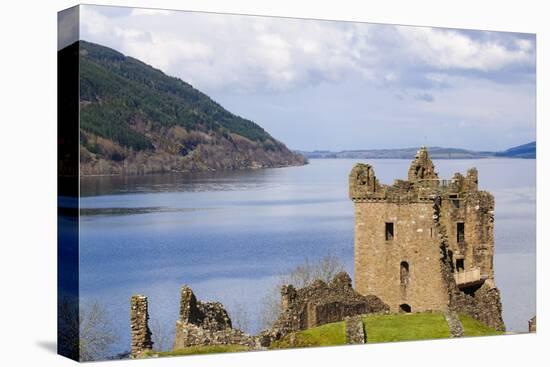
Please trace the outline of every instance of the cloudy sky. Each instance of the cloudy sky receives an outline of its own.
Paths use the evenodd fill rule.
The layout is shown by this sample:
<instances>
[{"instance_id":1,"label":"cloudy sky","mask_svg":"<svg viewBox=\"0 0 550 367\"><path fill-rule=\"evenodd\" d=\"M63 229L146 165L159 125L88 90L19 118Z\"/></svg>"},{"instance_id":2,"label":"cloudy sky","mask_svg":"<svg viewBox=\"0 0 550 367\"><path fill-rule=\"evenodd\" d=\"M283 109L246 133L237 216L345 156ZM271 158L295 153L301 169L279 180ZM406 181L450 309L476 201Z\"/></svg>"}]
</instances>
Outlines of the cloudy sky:
<instances>
[{"instance_id":1,"label":"cloudy sky","mask_svg":"<svg viewBox=\"0 0 550 367\"><path fill-rule=\"evenodd\" d=\"M199 13L97 6L81 6L80 38L114 48L184 80L210 96L232 112L255 121L292 149L314 150L319 149L337 150L412 147L422 145L497 150L535 140L535 60L536 44L535 35L503 32L471 31L436 28Z\"/></svg>"}]
</instances>

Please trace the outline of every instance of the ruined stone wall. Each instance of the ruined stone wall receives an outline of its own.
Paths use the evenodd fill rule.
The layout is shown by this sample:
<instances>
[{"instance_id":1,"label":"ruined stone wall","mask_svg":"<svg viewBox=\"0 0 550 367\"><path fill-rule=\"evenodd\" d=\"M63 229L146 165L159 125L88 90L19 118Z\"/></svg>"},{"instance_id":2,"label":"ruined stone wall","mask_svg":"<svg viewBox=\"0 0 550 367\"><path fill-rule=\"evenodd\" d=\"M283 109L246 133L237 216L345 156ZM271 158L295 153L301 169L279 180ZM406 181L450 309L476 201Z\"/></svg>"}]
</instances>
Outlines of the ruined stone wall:
<instances>
[{"instance_id":1,"label":"ruined stone wall","mask_svg":"<svg viewBox=\"0 0 550 367\"><path fill-rule=\"evenodd\" d=\"M453 253L453 268L456 268L456 260L461 257L464 261L464 270L467 271L478 268L485 279L494 279L493 259L494 253L494 200L492 195L486 192L480 191L466 192L459 193L457 198L442 197L441 212L441 221L446 226L449 240L449 247ZM464 223L464 241L459 242L457 232L457 223Z\"/></svg>"},{"instance_id":2,"label":"ruined stone wall","mask_svg":"<svg viewBox=\"0 0 550 367\"><path fill-rule=\"evenodd\" d=\"M149 316L148 311L148 304L147 297L140 295L131 296L130 305L131 345L131 358L138 358L146 351L152 349L153 345L151 338L151 332L148 325Z\"/></svg>"},{"instance_id":3,"label":"ruined stone wall","mask_svg":"<svg viewBox=\"0 0 550 367\"><path fill-rule=\"evenodd\" d=\"M185 324L190 324L199 325L205 329L216 330L232 329L232 324L228 314L221 303L217 302L201 302L197 300L191 288L186 285L181 288L179 321Z\"/></svg>"},{"instance_id":4,"label":"ruined stone wall","mask_svg":"<svg viewBox=\"0 0 550 367\"><path fill-rule=\"evenodd\" d=\"M281 290L282 300L282 313L271 329L261 333L261 342L263 346L268 346L272 341L280 339L289 333L314 327L328 323L341 321L350 316L389 311L389 307L377 297L372 295L364 296L358 293L352 288L351 279L348 274L343 272L336 275L329 285L318 279L309 286L297 290L291 285L283 286Z\"/></svg>"},{"instance_id":5,"label":"ruined stone wall","mask_svg":"<svg viewBox=\"0 0 550 367\"><path fill-rule=\"evenodd\" d=\"M502 306L500 292L496 287L491 286L490 282L488 281L483 284L481 288L475 292L474 296L462 292L455 286L451 286L451 300L449 308L459 313L463 313L473 318L498 331L505 331L505 325L502 316Z\"/></svg>"},{"instance_id":6,"label":"ruined stone wall","mask_svg":"<svg viewBox=\"0 0 550 367\"><path fill-rule=\"evenodd\" d=\"M394 203L365 201L355 203L355 284L358 293L376 295L389 305L392 312L398 312L401 304L409 304L412 312L444 309L448 303L448 296L439 272L439 243L433 232L433 211L431 202L421 203ZM386 240L385 225L393 222L393 239ZM402 280L401 262L408 263L408 277Z\"/></svg>"},{"instance_id":7,"label":"ruined stone wall","mask_svg":"<svg viewBox=\"0 0 550 367\"><path fill-rule=\"evenodd\" d=\"M214 330L210 329L206 329L193 324L185 324L178 320L176 323L176 334L173 349L178 350L187 347L198 345L242 345L252 349L257 347L258 344L255 338L237 329Z\"/></svg>"},{"instance_id":8,"label":"ruined stone wall","mask_svg":"<svg viewBox=\"0 0 550 367\"><path fill-rule=\"evenodd\" d=\"M176 331L173 349L176 350L195 345L211 345L236 344L254 348L258 346L257 339L237 329L233 329L230 317L221 303L217 302L202 302L197 300L192 290L187 286L183 286L181 290L180 309L179 319L176 322Z\"/></svg>"},{"instance_id":9,"label":"ruined stone wall","mask_svg":"<svg viewBox=\"0 0 550 367\"><path fill-rule=\"evenodd\" d=\"M450 249L447 231L447 227L440 222L441 214L441 207L442 201L437 197L433 204L434 212L434 228L440 243L440 266L441 276L446 286L449 298L448 310L458 313L463 313L468 315L499 331L505 331L505 326L502 317L502 307L500 293L496 287L492 279L487 279L483 284L473 295L467 294L460 290L453 276L453 261L452 252Z\"/></svg>"}]
</instances>

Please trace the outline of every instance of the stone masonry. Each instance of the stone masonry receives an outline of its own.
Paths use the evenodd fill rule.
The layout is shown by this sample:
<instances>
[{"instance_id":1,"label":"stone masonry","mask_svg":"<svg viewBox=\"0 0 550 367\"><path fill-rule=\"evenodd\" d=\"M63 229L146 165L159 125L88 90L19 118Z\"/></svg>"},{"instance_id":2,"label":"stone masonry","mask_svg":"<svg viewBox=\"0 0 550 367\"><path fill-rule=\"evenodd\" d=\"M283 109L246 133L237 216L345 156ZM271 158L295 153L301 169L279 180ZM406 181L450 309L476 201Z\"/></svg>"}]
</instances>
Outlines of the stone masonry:
<instances>
[{"instance_id":1,"label":"stone masonry","mask_svg":"<svg viewBox=\"0 0 550 367\"><path fill-rule=\"evenodd\" d=\"M146 350L152 350L153 344L151 337L151 332L148 325L149 316L148 313L148 304L147 297L140 295L133 295L130 301L131 305L130 312L131 338L131 358L139 358Z\"/></svg>"},{"instance_id":2,"label":"stone masonry","mask_svg":"<svg viewBox=\"0 0 550 367\"><path fill-rule=\"evenodd\" d=\"M473 167L464 175L456 172L450 180L440 180L426 148L422 147L409 167L407 180L395 180L392 186L381 184L375 176L374 168L367 164L356 164L349 175L349 194L355 208L355 287L360 294L375 294L388 304L392 312L453 311L466 313L498 330L504 330L501 312L500 294L494 283L493 257L494 251L494 197L488 192L478 190L478 171Z\"/></svg>"},{"instance_id":3,"label":"stone masonry","mask_svg":"<svg viewBox=\"0 0 550 367\"><path fill-rule=\"evenodd\" d=\"M449 327L451 337L461 337L464 335L464 331L462 323L460 320L459 316L456 312L448 310L444 312L444 315L447 323Z\"/></svg>"},{"instance_id":4,"label":"stone masonry","mask_svg":"<svg viewBox=\"0 0 550 367\"><path fill-rule=\"evenodd\" d=\"M321 280L314 281L311 285L296 290L292 285L286 285L281 288L282 301L281 299L282 313L271 329L261 333L261 344L268 347L272 341L280 339L286 335L296 331L303 330L325 324L344 320L346 317L371 313L387 312L390 308L376 296L370 295L365 296L358 293L353 289L351 279L347 273L343 272L337 274L328 285Z\"/></svg>"},{"instance_id":5,"label":"stone masonry","mask_svg":"<svg viewBox=\"0 0 550 367\"><path fill-rule=\"evenodd\" d=\"M217 302L202 302L197 300L193 292L189 287L184 285L181 289L180 311L179 318L176 322L176 331L173 349L176 350L195 345L211 345L234 344L242 345L252 348L256 348L257 344L256 338L244 333L240 330L232 328L231 320L227 312L221 303Z\"/></svg>"},{"instance_id":6,"label":"stone masonry","mask_svg":"<svg viewBox=\"0 0 550 367\"><path fill-rule=\"evenodd\" d=\"M346 341L347 344L365 344L367 341L367 337L363 322L361 316L357 315L359 316L347 317L345 319Z\"/></svg>"}]
</instances>

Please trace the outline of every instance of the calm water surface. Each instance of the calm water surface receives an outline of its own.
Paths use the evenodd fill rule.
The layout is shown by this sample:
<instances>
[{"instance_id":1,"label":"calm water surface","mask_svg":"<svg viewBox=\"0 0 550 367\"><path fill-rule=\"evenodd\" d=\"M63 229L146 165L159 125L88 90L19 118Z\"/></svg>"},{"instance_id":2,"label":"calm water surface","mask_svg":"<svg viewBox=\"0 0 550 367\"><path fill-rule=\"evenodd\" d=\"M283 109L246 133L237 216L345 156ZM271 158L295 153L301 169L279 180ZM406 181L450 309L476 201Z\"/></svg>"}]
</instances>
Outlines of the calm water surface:
<instances>
[{"instance_id":1,"label":"calm water surface","mask_svg":"<svg viewBox=\"0 0 550 367\"><path fill-rule=\"evenodd\" d=\"M249 319L249 332L258 333L262 299L277 280L278 275L307 259L314 260L329 254L342 259L353 279L353 207L347 196L347 177L356 160L311 160L308 166L225 173L189 175L175 174L125 178L103 177L84 178L81 183L81 206L96 214L83 216L81 222L80 292L83 301L97 301L106 307L115 325L119 340L113 351L129 350L130 340L129 317L129 297L138 292L149 297L151 319L169 333L171 343L178 313L179 289L183 283L190 285L199 299L221 301L230 311L246 307ZM495 266L496 282L502 293L504 318L508 331L523 332L527 330L527 321L535 312L535 160L486 159L482 160L434 160L441 178L450 178L454 172L464 172L471 167L478 167L480 188L491 191L495 197ZM382 183L392 183L394 178L406 178L409 160L373 160L367 160L373 165L377 176ZM102 214L101 208L127 208Z\"/></svg>"}]
</instances>

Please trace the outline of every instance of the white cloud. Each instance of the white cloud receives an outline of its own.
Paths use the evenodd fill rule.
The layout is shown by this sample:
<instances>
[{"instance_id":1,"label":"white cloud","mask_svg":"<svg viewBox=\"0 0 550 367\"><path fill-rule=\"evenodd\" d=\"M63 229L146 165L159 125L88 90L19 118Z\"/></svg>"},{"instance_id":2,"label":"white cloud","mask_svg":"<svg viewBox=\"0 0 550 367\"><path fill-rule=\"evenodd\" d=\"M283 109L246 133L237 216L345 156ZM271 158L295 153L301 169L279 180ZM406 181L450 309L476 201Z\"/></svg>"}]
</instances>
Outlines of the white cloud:
<instances>
[{"instance_id":1,"label":"white cloud","mask_svg":"<svg viewBox=\"0 0 550 367\"><path fill-rule=\"evenodd\" d=\"M403 40L403 44L411 54L430 65L440 69L474 69L484 71L497 70L513 64L526 64L533 61L533 56L530 52L532 47L530 40L517 40L519 49L513 50L507 49L504 45L491 41L479 41L453 30L445 30L423 27L408 27L398 26L398 31Z\"/></svg>"},{"instance_id":2,"label":"white cloud","mask_svg":"<svg viewBox=\"0 0 550 367\"><path fill-rule=\"evenodd\" d=\"M508 41L505 45L499 38L483 37L476 39L460 31L419 27L414 27L244 16L170 11L149 9L133 9L129 15L110 18L94 10L94 6L83 6L82 33L84 39L111 47L142 60L170 74L192 83L200 89L217 90L227 89L252 92L288 90L324 82L340 82L348 78L359 78L378 85L391 85L397 88L412 88L404 83L417 83L422 80L437 85L447 72L458 71L495 72L510 66L534 66L534 45L532 40L508 34Z\"/></svg>"},{"instance_id":3,"label":"white cloud","mask_svg":"<svg viewBox=\"0 0 550 367\"><path fill-rule=\"evenodd\" d=\"M429 137L432 144L464 146L472 148L497 144L503 147L533 139L535 127L535 37L510 33L463 31L417 27L183 12L170 12L141 9L111 17L94 6L81 6L81 38L101 44L137 58L187 82L210 95L231 111L250 118L295 148L334 149L414 145ZM389 128L401 134L387 134Z\"/></svg>"}]
</instances>

